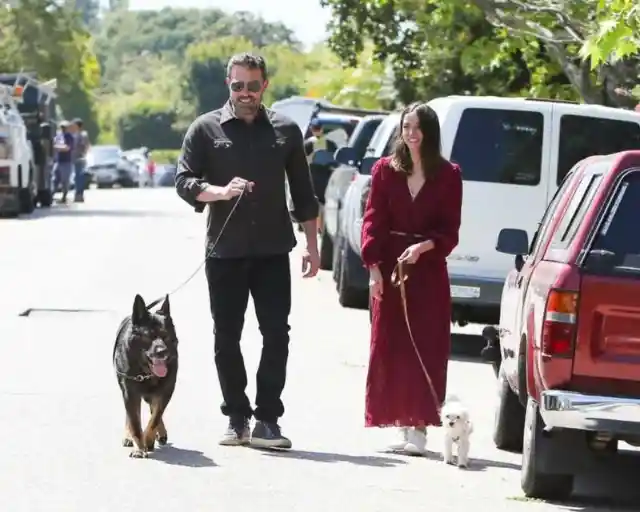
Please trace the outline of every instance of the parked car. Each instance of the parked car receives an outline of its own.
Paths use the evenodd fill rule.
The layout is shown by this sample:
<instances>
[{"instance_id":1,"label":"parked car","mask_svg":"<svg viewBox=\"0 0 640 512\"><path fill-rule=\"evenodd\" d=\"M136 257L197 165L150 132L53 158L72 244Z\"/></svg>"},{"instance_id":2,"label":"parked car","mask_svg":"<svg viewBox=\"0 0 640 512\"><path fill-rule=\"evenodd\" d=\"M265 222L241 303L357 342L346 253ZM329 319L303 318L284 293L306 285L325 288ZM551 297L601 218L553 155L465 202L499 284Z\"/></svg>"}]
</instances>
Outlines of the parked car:
<instances>
[{"instance_id":1,"label":"parked car","mask_svg":"<svg viewBox=\"0 0 640 512\"><path fill-rule=\"evenodd\" d=\"M500 302L503 283L512 265L511 259L496 251L490 236L501 228L505 219L515 219L518 228L526 230L531 236L537 220L565 175L574 164L587 156L640 148L640 115L635 112L605 106L513 98L450 96L431 100L428 104L438 113L442 134L442 149L444 157L460 164L463 172L463 200L460 242L448 259L453 305L453 321L461 325L469 323L497 324L500 317ZM357 212L359 198L353 198L352 207ZM356 250L357 243L353 235L352 249Z\"/></svg>"},{"instance_id":2,"label":"parked car","mask_svg":"<svg viewBox=\"0 0 640 512\"><path fill-rule=\"evenodd\" d=\"M361 119L352 134L346 146L337 150L334 156L336 167L332 169L324 194L324 204L321 209L321 243L320 247L321 269L330 271L333 267L333 246L338 230L340 211L346 190L359 171L359 166L374 133L385 117L384 115L369 115Z\"/></svg>"},{"instance_id":3,"label":"parked car","mask_svg":"<svg viewBox=\"0 0 640 512\"><path fill-rule=\"evenodd\" d=\"M139 182L139 177L138 168L136 164L125 157L120 147L116 145L98 145L90 148L87 154L87 171L92 174L94 180L98 188L110 188L117 184L123 187L137 187Z\"/></svg>"},{"instance_id":4,"label":"parked car","mask_svg":"<svg viewBox=\"0 0 640 512\"><path fill-rule=\"evenodd\" d=\"M338 229L334 241L334 257L333 264L334 278L337 284L338 298L340 304L346 307L366 308L368 303L368 289L369 275L361 260L360 251L362 219L369 192L372 167L378 159L391 153L400 119L400 114L394 113L383 119L374 133L357 172L348 186L340 212Z\"/></svg>"},{"instance_id":5,"label":"parked car","mask_svg":"<svg viewBox=\"0 0 640 512\"><path fill-rule=\"evenodd\" d=\"M173 164L164 164L156 166L156 171L154 176L155 184L162 187L171 187L175 186L175 178L177 170L177 166Z\"/></svg>"},{"instance_id":6,"label":"parked car","mask_svg":"<svg viewBox=\"0 0 640 512\"><path fill-rule=\"evenodd\" d=\"M147 148L138 148L123 152L122 156L135 165L136 169L135 173L132 173L132 180L136 182L137 186L142 187L146 187L153 186L153 179L151 169L154 164L149 156L149 152Z\"/></svg>"},{"instance_id":7,"label":"parked car","mask_svg":"<svg viewBox=\"0 0 640 512\"><path fill-rule=\"evenodd\" d=\"M494 441L499 449L522 450L521 484L526 496L547 499L565 499L571 494L575 473L614 455L620 440L640 447L640 246L636 224L640 215L640 150L583 159L568 173L545 211L530 244L527 231L520 228L502 229L495 249L510 259L512 267L503 286L498 334L501 358L499 374L499 401L495 416Z\"/></svg>"}]
</instances>

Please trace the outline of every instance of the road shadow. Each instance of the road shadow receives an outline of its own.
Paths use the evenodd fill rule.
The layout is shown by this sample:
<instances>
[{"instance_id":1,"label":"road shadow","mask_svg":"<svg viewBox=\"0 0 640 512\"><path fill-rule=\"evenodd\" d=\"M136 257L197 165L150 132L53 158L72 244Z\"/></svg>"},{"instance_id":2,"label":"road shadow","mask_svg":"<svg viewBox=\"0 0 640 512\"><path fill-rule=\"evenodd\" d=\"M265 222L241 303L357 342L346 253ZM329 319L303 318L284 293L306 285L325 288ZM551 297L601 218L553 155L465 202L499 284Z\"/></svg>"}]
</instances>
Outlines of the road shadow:
<instances>
[{"instance_id":1,"label":"road shadow","mask_svg":"<svg viewBox=\"0 0 640 512\"><path fill-rule=\"evenodd\" d=\"M200 451L181 448L176 447L172 445L168 445L159 448L149 456L154 459L170 465L198 468L209 467L217 467L217 464L209 457Z\"/></svg>"},{"instance_id":2,"label":"road shadow","mask_svg":"<svg viewBox=\"0 0 640 512\"><path fill-rule=\"evenodd\" d=\"M94 218L98 217L113 218L137 218L160 217L175 217L177 213L158 210L117 210L95 209L89 209L82 207L76 207L72 205L54 205L56 206L46 209L39 208L31 214L27 216L20 216L16 220L27 221L31 221L54 217L90 217Z\"/></svg>"},{"instance_id":3,"label":"road shadow","mask_svg":"<svg viewBox=\"0 0 640 512\"><path fill-rule=\"evenodd\" d=\"M481 336L477 335L451 333L451 350L450 359L452 360L464 362L475 362L484 363L480 355L482 348L487 344Z\"/></svg>"},{"instance_id":4,"label":"road shadow","mask_svg":"<svg viewBox=\"0 0 640 512\"><path fill-rule=\"evenodd\" d=\"M272 457L302 460L325 463L347 463L361 466L376 467L393 467L399 465L407 464L407 462L397 458L381 456L364 456L340 454L336 453L294 450L282 451L254 448L256 450L262 452L263 455Z\"/></svg>"}]
</instances>

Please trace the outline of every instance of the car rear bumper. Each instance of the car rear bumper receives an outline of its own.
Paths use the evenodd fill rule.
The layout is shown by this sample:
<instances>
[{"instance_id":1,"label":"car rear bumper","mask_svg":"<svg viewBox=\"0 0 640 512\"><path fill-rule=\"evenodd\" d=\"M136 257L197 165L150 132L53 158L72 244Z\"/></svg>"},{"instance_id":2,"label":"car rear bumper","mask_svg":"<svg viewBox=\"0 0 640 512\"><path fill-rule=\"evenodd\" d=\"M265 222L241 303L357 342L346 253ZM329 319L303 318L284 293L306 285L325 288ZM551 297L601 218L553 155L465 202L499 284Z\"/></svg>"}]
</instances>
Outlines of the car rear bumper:
<instances>
[{"instance_id":1,"label":"car rear bumper","mask_svg":"<svg viewBox=\"0 0 640 512\"><path fill-rule=\"evenodd\" d=\"M552 428L562 428L636 435L640 434L640 399L605 396L589 395L574 392L558 390L549 390L542 392L540 400L540 413L546 426Z\"/></svg>"}]
</instances>

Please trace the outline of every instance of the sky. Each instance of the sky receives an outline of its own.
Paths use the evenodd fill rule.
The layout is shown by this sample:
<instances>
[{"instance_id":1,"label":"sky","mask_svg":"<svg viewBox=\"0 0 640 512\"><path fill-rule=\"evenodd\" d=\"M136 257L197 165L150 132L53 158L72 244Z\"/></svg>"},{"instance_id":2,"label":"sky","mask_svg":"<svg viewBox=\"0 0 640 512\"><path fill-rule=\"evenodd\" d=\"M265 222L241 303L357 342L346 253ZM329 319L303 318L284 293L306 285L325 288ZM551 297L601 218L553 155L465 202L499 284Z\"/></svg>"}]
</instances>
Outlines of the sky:
<instances>
[{"instance_id":1,"label":"sky","mask_svg":"<svg viewBox=\"0 0 640 512\"><path fill-rule=\"evenodd\" d=\"M181 0L177 2L173 0L129 0L130 9L161 9L165 7L176 7L217 8L230 12L237 11L250 11L261 16L269 22L281 21L294 31L298 39L308 46L324 39L326 32L325 27L329 19L329 11L321 7L319 0Z\"/></svg>"}]
</instances>

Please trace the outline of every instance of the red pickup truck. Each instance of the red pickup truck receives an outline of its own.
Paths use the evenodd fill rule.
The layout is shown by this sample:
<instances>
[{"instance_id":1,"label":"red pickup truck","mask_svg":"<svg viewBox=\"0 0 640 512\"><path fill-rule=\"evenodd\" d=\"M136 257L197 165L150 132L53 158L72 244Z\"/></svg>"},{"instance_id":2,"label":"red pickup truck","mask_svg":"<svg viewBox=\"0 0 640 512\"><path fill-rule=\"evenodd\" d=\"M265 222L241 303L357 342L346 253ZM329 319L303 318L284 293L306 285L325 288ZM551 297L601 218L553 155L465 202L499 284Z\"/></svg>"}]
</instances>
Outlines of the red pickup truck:
<instances>
[{"instance_id":1,"label":"red pickup truck","mask_svg":"<svg viewBox=\"0 0 640 512\"><path fill-rule=\"evenodd\" d=\"M571 495L574 476L581 469L617 453L618 440L640 447L640 151L628 151L605 156L594 156L581 161L569 172L547 208L531 243L524 230L504 229L499 233L496 250L515 256L515 267L508 276L503 289L499 329L485 328L485 336L494 338L496 349L494 362L498 363L499 401L495 415L494 442L499 449L522 451L521 485L526 496L547 499L566 499Z\"/></svg>"}]
</instances>

